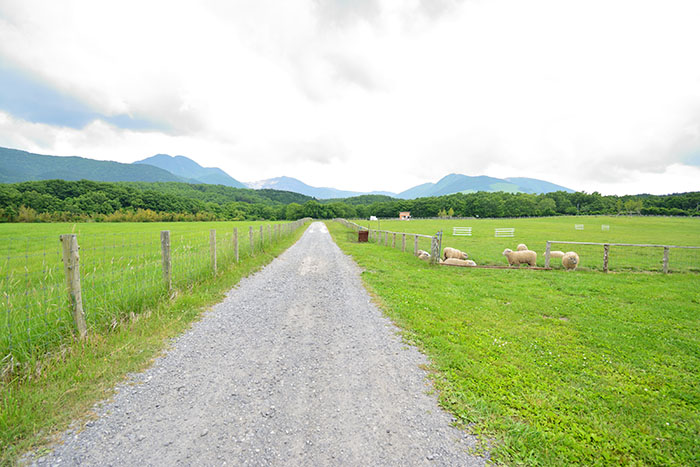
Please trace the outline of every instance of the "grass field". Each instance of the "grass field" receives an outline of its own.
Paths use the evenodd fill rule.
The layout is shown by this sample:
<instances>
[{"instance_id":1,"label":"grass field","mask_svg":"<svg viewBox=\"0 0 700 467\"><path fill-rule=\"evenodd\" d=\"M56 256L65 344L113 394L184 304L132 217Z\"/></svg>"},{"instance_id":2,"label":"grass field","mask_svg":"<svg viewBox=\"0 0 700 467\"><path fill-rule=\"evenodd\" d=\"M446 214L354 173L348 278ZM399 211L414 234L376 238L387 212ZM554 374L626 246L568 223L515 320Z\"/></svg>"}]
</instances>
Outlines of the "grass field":
<instances>
[{"instance_id":1,"label":"grass field","mask_svg":"<svg viewBox=\"0 0 700 467\"><path fill-rule=\"evenodd\" d=\"M571 217L556 217L510 219L420 220L403 221L393 220L370 221L360 220L355 223L377 229L378 223L382 230L433 235L438 231L443 230L443 247L449 246L466 251L477 264L496 265L506 265L507 261L502 253L505 248L514 249L521 242L538 253L538 266L544 266L544 253L547 241L563 241L675 245L684 246L700 246L700 218L629 217L617 216L587 216ZM663 264L663 248L614 247L610 249L610 271L661 271ZM580 269L603 269L603 246L553 244L551 250L576 251L581 257ZM670 270L681 272L700 272L700 250L671 249L669 260ZM494 238L494 228L515 228L514 238ZM454 227L472 227L473 236L469 237L451 235ZM583 224L585 230L575 230L575 224ZM561 267L561 262L553 260L552 267ZM609 225L610 231L603 231L601 225Z\"/></svg>"},{"instance_id":2,"label":"grass field","mask_svg":"<svg viewBox=\"0 0 700 467\"><path fill-rule=\"evenodd\" d=\"M235 261L233 242L234 228L238 229L239 258L245 258L270 247L272 240L278 239L269 223L251 222L184 223L142 223L28 224L0 224L0 358L9 356L15 364L29 361L70 338L74 332L65 282L59 234L76 233L80 247L80 262L83 304L89 331L103 332L126 316L137 314L168 298L169 293L163 279L160 230L171 231L172 277L175 290L185 290L212 274L210 251L210 229L216 229L217 263L221 269ZM253 248L250 243L248 229L253 226ZM265 239L261 242L260 225Z\"/></svg>"},{"instance_id":3,"label":"grass field","mask_svg":"<svg viewBox=\"0 0 700 467\"><path fill-rule=\"evenodd\" d=\"M339 245L363 267L363 280L388 315L404 330L405 337L422 348L432 361L431 369L442 405L472 431L493 442L489 448L494 462L516 465L700 465L700 281L697 274L644 274L624 272L613 274L584 270L574 272L434 267L396 249L352 242L346 228L335 222L326 223ZM514 220L381 222L382 228L428 233L454 225L473 226L476 237L455 239L455 243L480 261L506 262L498 257L504 247L523 242L542 251L547 239L595 240L627 242L656 242L697 245L699 221L695 219L585 218L586 231L574 231L572 218ZM516 227L515 239L493 239L493 227ZM610 237L600 232L600 222L611 225ZM480 228L491 232L479 237Z\"/></svg>"}]
</instances>

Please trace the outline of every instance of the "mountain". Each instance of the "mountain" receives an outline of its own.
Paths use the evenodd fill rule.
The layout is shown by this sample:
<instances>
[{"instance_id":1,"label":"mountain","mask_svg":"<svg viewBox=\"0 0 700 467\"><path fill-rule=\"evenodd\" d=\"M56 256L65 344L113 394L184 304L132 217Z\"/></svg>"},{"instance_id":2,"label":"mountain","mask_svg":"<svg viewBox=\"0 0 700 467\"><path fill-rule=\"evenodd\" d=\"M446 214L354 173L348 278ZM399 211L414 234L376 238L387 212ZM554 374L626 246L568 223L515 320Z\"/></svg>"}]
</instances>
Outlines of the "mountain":
<instances>
[{"instance_id":1,"label":"mountain","mask_svg":"<svg viewBox=\"0 0 700 467\"><path fill-rule=\"evenodd\" d=\"M270 189L288 191L299 193L319 199L323 199L346 198L368 194L391 196L395 196L395 193L377 191L373 192L359 192L339 190L334 188L324 187L315 187L308 185L297 179L290 177L283 176L254 182L248 182L246 186L256 189Z\"/></svg>"},{"instance_id":2,"label":"mountain","mask_svg":"<svg viewBox=\"0 0 700 467\"><path fill-rule=\"evenodd\" d=\"M556 191L574 192L573 190L541 180L519 177L503 179L485 176L468 176L460 174L451 174L442 178L436 183L427 183L416 186L400 193L396 197L406 199L413 199L421 197L441 196L456 193L472 193L480 191L493 192L501 191L514 193L518 192L531 193L546 193Z\"/></svg>"},{"instance_id":3,"label":"mountain","mask_svg":"<svg viewBox=\"0 0 700 467\"><path fill-rule=\"evenodd\" d=\"M148 165L138 166L109 161L101 161L79 157L64 157L34 154L24 151L0 147L0 183L11 183L38 180L61 179L71 181L84 179L98 181L130 181L163 182L171 181L184 182L189 181L160 168Z\"/></svg>"},{"instance_id":4,"label":"mountain","mask_svg":"<svg viewBox=\"0 0 700 467\"><path fill-rule=\"evenodd\" d=\"M184 156L172 156L165 154L159 154L133 163L134 164L145 164L157 167L168 171L177 176L193 180L195 182L210 184L218 184L238 188L247 188L244 184L233 178L219 168L204 168L194 161Z\"/></svg>"},{"instance_id":5,"label":"mountain","mask_svg":"<svg viewBox=\"0 0 700 467\"><path fill-rule=\"evenodd\" d=\"M523 188L523 191L531 193L545 193L557 191L574 192L574 190L558 185L549 182L536 179L519 177L512 177L504 179Z\"/></svg>"}]
</instances>

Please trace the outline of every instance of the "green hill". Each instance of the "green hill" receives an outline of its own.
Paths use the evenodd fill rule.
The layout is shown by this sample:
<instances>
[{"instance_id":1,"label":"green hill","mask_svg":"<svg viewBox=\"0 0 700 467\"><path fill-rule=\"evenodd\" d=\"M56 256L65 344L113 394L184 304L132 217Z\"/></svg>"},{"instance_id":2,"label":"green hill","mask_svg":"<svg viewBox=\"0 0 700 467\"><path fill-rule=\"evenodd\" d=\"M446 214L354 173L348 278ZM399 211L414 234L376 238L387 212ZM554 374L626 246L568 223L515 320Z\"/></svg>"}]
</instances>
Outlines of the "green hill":
<instances>
[{"instance_id":1,"label":"green hill","mask_svg":"<svg viewBox=\"0 0 700 467\"><path fill-rule=\"evenodd\" d=\"M27 181L59 179L74 181L79 180L110 181L179 182L188 182L189 180L177 176L163 169L148 165L142 165L138 166L109 161L101 161L79 157L64 157L34 154L24 151L7 148L0 148L0 183L13 183Z\"/></svg>"}]
</instances>

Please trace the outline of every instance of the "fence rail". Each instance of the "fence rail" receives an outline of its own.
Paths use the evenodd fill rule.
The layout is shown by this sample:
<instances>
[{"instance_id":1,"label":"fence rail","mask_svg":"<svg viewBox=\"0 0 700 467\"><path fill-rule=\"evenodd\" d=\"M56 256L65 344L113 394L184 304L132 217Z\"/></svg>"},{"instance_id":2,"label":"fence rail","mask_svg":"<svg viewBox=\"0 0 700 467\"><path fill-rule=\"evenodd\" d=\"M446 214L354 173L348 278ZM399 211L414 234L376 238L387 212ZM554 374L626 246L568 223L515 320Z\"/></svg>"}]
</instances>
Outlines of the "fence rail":
<instances>
[{"instance_id":1,"label":"fence rail","mask_svg":"<svg viewBox=\"0 0 700 467\"><path fill-rule=\"evenodd\" d=\"M608 243L592 242L562 241L547 241L545 253L545 267L550 268L552 245L598 246L603 248L602 255L597 256L601 259L602 269L606 273L611 270L611 247L620 247L630 249L640 249L640 252L636 254L639 263L644 264L646 259L646 264L651 264L644 269L652 271L659 268L660 263L660 270L664 273L668 273L672 271L672 267L670 253L672 249L700 251L700 246L686 246L655 244ZM615 269L633 269L633 266L619 266ZM657 253L656 258L653 250L663 249L662 256ZM678 271L682 268L676 268Z\"/></svg>"},{"instance_id":2,"label":"fence rail","mask_svg":"<svg viewBox=\"0 0 700 467\"><path fill-rule=\"evenodd\" d=\"M400 248L404 253L407 249L407 241L413 240L413 255L418 256L420 250L426 251L430 252L430 262L434 264L438 262L442 251L442 231L437 232L434 236L422 234L401 232L395 232L386 230L370 229L342 218L336 218L334 220L355 231L368 231L369 240L381 244L395 248ZM408 247L410 250L410 242Z\"/></svg>"},{"instance_id":3,"label":"fence rail","mask_svg":"<svg viewBox=\"0 0 700 467\"><path fill-rule=\"evenodd\" d=\"M92 331L116 326L121 319L137 314L170 297L175 289L186 289L238 263L242 257L253 257L306 224L309 219L301 219L294 222L249 229L247 240L237 227L229 230L167 231L143 233L66 234L58 236L42 236L4 239L0 252L0 368L12 361L18 362L51 349L73 335L82 338Z\"/></svg>"}]
</instances>

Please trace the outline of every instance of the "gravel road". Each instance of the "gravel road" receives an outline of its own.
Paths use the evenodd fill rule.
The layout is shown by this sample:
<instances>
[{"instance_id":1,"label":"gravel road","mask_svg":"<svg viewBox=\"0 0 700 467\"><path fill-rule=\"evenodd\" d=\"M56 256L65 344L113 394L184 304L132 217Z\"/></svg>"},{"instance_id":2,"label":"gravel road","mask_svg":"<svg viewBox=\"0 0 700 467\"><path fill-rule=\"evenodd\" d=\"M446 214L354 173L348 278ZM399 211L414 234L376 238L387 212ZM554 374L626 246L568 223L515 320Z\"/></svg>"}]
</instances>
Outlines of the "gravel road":
<instances>
[{"instance_id":1,"label":"gravel road","mask_svg":"<svg viewBox=\"0 0 700 467\"><path fill-rule=\"evenodd\" d=\"M402 465L484 465L484 459L466 453L476 440L450 425L451 417L439 408L420 365L427 362L424 356L397 337L397 330L372 303L361 282L359 267L334 244L324 224L316 222L308 228L301 240L258 273L244 280L187 332L173 341L173 347L146 371L131 376L127 382L119 386L113 399L96 407L99 417L80 430L68 431L52 453L32 461L37 465Z\"/></svg>"}]
</instances>

